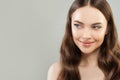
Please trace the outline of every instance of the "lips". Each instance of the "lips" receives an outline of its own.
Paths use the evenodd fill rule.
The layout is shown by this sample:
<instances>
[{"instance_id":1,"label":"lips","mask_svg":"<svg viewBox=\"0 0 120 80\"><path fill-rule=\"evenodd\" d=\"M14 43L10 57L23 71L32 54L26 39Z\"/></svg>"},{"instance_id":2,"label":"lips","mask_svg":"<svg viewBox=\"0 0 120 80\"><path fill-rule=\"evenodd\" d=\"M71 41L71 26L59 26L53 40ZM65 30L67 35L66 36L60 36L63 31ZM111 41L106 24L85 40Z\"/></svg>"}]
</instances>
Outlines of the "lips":
<instances>
[{"instance_id":1,"label":"lips","mask_svg":"<svg viewBox=\"0 0 120 80\"><path fill-rule=\"evenodd\" d=\"M94 44L94 42L85 41L81 41L82 45L82 46L87 47L91 46L93 42Z\"/></svg>"}]
</instances>

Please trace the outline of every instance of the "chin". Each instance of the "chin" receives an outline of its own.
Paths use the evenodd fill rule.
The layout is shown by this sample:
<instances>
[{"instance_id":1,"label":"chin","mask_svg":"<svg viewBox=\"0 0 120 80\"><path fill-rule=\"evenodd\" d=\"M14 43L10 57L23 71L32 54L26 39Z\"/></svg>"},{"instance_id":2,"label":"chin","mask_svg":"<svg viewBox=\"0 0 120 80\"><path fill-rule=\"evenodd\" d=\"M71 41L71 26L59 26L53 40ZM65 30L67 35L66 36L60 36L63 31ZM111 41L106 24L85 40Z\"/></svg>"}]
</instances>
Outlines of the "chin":
<instances>
[{"instance_id":1,"label":"chin","mask_svg":"<svg viewBox=\"0 0 120 80\"><path fill-rule=\"evenodd\" d=\"M80 49L82 53L82 54L86 54L87 56L87 54L98 53L99 49L100 48L95 48L97 49Z\"/></svg>"},{"instance_id":2,"label":"chin","mask_svg":"<svg viewBox=\"0 0 120 80\"><path fill-rule=\"evenodd\" d=\"M86 54L91 54L92 52L80 51L83 53L81 54L85 54L88 55Z\"/></svg>"}]
</instances>

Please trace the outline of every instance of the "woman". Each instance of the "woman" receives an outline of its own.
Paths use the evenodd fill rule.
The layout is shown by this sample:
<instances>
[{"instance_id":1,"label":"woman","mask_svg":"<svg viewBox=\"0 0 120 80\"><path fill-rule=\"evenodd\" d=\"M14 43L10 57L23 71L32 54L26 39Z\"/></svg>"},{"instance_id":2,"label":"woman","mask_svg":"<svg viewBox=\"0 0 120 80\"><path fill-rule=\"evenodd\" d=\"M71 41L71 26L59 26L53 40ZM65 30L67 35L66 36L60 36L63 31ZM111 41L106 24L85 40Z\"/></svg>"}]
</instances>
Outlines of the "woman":
<instances>
[{"instance_id":1,"label":"woman","mask_svg":"<svg viewBox=\"0 0 120 80\"><path fill-rule=\"evenodd\" d=\"M120 46L118 42L118 37L116 27L114 23L112 12L110 7L106 0L75 0L72 5L69 11L67 19L65 35L64 36L60 51L61 55L61 59L60 62L57 62L51 66L48 72L48 80L120 80Z\"/></svg>"}]
</instances>

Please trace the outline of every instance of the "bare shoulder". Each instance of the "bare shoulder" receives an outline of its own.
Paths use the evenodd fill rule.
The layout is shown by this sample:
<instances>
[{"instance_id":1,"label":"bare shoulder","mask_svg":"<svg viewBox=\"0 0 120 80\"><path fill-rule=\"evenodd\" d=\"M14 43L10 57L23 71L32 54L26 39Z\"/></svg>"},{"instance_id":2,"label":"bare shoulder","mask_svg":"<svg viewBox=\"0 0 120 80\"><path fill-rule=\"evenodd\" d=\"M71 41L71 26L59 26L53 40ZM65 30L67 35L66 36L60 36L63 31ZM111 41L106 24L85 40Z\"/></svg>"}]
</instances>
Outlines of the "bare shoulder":
<instances>
[{"instance_id":1,"label":"bare shoulder","mask_svg":"<svg viewBox=\"0 0 120 80\"><path fill-rule=\"evenodd\" d=\"M60 62L55 62L57 63L52 64L49 69L48 71L47 80L57 80L57 78L61 70L61 67Z\"/></svg>"}]
</instances>

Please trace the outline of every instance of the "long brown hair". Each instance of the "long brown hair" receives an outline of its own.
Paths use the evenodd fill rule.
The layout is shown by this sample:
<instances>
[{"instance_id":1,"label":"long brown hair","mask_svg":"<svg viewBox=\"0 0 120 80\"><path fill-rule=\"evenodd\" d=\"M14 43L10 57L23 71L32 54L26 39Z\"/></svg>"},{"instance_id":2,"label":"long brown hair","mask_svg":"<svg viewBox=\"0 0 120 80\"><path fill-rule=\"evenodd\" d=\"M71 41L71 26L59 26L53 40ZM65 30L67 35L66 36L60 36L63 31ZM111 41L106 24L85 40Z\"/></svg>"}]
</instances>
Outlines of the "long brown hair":
<instances>
[{"instance_id":1,"label":"long brown hair","mask_svg":"<svg viewBox=\"0 0 120 80\"><path fill-rule=\"evenodd\" d=\"M71 24L71 17L75 10L81 7L83 7L89 5L97 9L102 12L105 17L107 21L108 25L107 24L109 31L108 29L108 34L105 36L104 41L101 46L100 51L100 53L98 57L98 66L103 72L105 76L105 80L120 80L120 46L118 41L118 37L116 27L114 21L112 12L110 6L106 0L74 0L74 1L69 10L67 18L66 27L65 35L64 36L60 50L61 60L61 64L62 68L57 80L81 80L80 74L78 68L79 63L80 65L81 57L82 57L80 49L76 46L74 42L72 37Z\"/></svg>"}]
</instances>

